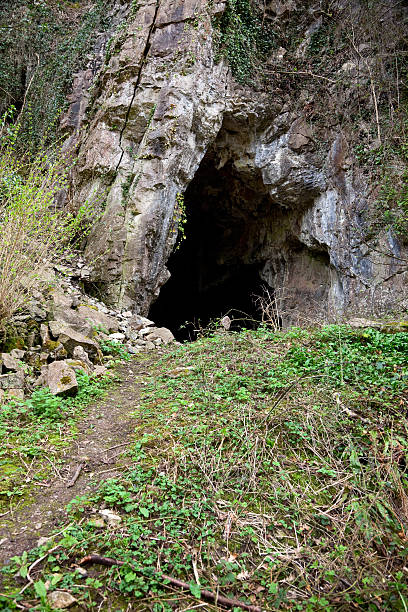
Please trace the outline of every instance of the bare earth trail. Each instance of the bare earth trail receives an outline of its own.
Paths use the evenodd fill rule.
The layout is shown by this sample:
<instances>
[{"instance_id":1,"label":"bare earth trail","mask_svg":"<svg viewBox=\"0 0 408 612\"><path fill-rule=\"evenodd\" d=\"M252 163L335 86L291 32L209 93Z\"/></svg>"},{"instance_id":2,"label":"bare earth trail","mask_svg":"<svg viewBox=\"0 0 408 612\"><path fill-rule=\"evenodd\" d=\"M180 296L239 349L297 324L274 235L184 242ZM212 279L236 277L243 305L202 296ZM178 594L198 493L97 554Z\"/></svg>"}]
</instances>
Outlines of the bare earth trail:
<instances>
[{"instance_id":1,"label":"bare earth trail","mask_svg":"<svg viewBox=\"0 0 408 612\"><path fill-rule=\"evenodd\" d=\"M47 481L35 497L21 509L16 509L0 519L0 567L6 563L9 558L35 546L39 538L49 536L66 516L65 506L74 497L88 493L97 487L97 483L105 479L114 477L127 467L129 460L125 455L133 439L135 420L132 413L137 405L147 368L152 360L149 355L149 359L136 359L117 368L116 372L120 379L106 395L93 403L87 410L85 418L78 425L78 434L73 445L65 449L62 456L63 464L53 465L53 477Z\"/></svg>"}]
</instances>

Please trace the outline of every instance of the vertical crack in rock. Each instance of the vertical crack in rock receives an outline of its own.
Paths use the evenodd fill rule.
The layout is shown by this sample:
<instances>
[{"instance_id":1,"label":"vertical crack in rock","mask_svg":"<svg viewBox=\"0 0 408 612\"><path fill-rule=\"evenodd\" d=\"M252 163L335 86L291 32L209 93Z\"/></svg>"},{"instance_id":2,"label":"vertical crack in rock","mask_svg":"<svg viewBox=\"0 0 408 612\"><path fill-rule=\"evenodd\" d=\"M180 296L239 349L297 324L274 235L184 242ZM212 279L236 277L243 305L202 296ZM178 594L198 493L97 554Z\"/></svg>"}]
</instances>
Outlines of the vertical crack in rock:
<instances>
[{"instance_id":1,"label":"vertical crack in rock","mask_svg":"<svg viewBox=\"0 0 408 612\"><path fill-rule=\"evenodd\" d=\"M142 55L139 69L132 97L126 113L123 126L120 132L119 141L119 146L122 152L119 160L116 166L115 171L112 181L112 184L115 179L115 176L118 171L124 155L124 151L122 147L122 143L123 135L126 129L128 123L129 117L136 95L141 79L143 69L151 46L150 39L156 24L157 16L160 5L160 0L156 0L156 4L155 11L151 25L149 29L148 35L146 41L145 47Z\"/></svg>"},{"instance_id":2,"label":"vertical crack in rock","mask_svg":"<svg viewBox=\"0 0 408 612\"><path fill-rule=\"evenodd\" d=\"M176 290L168 302L180 301L181 291L191 292L196 280L194 269L190 283L172 267L176 260L168 260L178 237L174 209L177 194L186 194L187 211L195 206L197 231L208 242L219 240L200 268L219 283L218 273L225 271L233 278L237 265L254 266L249 272L268 285L291 296L286 301L289 316L323 310L326 318L338 318L363 309L373 311L372 288L376 287L375 308L379 313L408 307L403 286L408 274L386 255L373 258L373 246L364 244L365 225L361 215L367 205L367 188L355 173L346 139L334 126L324 147L319 146L307 115L277 89L276 99L266 90L242 86L235 81L228 65L214 62L213 36L214 16L225 10L225 2L201 0L148 0L140 8L119 51L106 68L106 84L98 100L95 116L82 142L76 176L75 205L79 205L95 191L106 199L104 215L95 223L85 248L91 267L89 282L108 302L146 314L170 275L167 264L175 277ZM398 257L398 243L386 234L380 236L378 248ZM186 238L187 256L181 266L191 263ZM246 196L253 180L255 188ZM154 125L150 125L154 106Z\"/></svg>"}]
</instances>

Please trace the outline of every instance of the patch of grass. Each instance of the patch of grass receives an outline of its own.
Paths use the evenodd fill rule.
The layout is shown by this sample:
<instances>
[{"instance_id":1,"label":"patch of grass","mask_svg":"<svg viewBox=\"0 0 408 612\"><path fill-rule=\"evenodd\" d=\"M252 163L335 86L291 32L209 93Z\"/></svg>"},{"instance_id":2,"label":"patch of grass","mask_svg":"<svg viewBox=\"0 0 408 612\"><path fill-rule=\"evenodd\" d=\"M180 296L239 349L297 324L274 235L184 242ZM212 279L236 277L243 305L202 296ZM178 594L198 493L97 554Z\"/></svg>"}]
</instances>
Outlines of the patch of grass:
<instances>
[{"instance_id":1,"label":"patch of grass","mask_svg":"<svg viewBox=\"0 0 408 612\"><path fill-rule=\"evenodd\" d=\"M5 571L12 575L45 554L45 559L31 574L36 583L41 580L50 589L68 589L90 611L120 597L135 610L187 609L196 604L202 588L261 606L263 610L404 610L408 604L407 569L408 483L406 461L408 447L407 408L407 378L408 335L401 333L389 335L373 330L354 331L344 326L330 326L314 331L295 329L277 334L265 329L235 333L217 333L171 351L146 373L145 391L134 415L138 420L136 440L130 452L134 464L124 476L103 482L96 494L75 500L70 506L71 524L60 537L18 559ZM92 565L86 578L80 578L74 564L90 551L122 561L124 565L107 568ZM93 522L99 508L109 508L122 517L119 525L99 529ZM193 585L188 592L171 589L160 576L161 572ZM40 602L33 587L23 594L34 606ZM6 594L14 601L20 587L9 586ZM207 610L220 608L207 604Z\"/></svg>"},{"instance_id":2,"label":"patch of grass","mask_svg":"<svg viewBox=\"0 0 408 612\"><path fill-rule=\"evenodd\" d=\"M41 482L49 476L50 464L46 463L45 456L59 463L58 451L72 441L76 433L76 425L90 401L100 396L112 381L111 377L94 379L85 374L77 374L79 391L76 396L64 399L53 396L47 387L36 389L30 398L23 401L13 400L0 407L0 438L2 442L0 450L0 473L1 477L0 494L0 514L9 510L12 503L22 499L36 487L36 483Z\"/></svg>"}]
</instances>

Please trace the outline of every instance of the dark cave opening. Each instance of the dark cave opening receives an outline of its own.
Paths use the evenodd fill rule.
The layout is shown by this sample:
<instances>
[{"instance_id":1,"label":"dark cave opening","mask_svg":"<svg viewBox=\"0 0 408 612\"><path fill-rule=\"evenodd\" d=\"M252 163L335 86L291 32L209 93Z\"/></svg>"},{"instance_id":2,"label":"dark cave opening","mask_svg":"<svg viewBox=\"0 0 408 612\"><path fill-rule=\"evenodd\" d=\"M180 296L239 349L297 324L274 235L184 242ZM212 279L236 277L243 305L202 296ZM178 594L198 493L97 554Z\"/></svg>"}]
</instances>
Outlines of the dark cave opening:
<instances>
[{"instance_id":1,"label":"dark cave opening","mask_svg":"<svg viewBox=\"0 0 408 612\"><path fill-rule=\"evenodd\" d=\"M207 327L210 322L227 315L232 319L231 329L252 328L260 326L261 314L256 302L256 297L263 293L264 283L260 275L264 262L256 254L260 222L265 207L267 196L260 177L251 181L243 172L238 172L231 162L218 169L213 153L208 153L203 160L194 178L185 192L185 204L187 215L184 240L171 256L167 264L171 277L161 289L158 299L152 306L149 315L157 324L170 328L178 340L191 340L196 338L197 330Z\"/></svg>"}]
</instances>

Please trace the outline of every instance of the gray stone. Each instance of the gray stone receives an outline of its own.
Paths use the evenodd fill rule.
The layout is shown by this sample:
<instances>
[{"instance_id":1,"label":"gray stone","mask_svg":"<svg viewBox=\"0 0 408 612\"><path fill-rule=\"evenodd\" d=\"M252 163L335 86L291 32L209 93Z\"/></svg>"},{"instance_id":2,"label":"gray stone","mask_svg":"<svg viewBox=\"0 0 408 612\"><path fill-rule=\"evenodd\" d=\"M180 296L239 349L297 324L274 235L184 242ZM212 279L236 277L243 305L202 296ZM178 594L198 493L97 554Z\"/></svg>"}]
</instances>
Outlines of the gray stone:
<instances>
[{"instance_id":1,"label":"gray stone","mask_svg":"<svg viewBox=\"0 0 408 612\"><path fill-rule=\"evenodd\" d=\"M12 399L23 400L24 400L24 390L19 388L11 388L7 390L7 397Z\"/></svg>"},{"instance_id":2,"label":"gray stone","mask_svg":"<svg viewBox=\"0 0 408 612\"><path fill-rule=\"evenodd\" d=\"M49 332L49 329L47 324L41 324L40 327L40 331L41 341L43 345L51 340ZM53 334L55 337L59 335L59 333L55 334ZM55 324L58 322L54 322Z\"/></svg>"},{"instance_id":3,"label":"gray stone","mask_svg":"<svg viewBox=\"0 0 408 612\"><path fill-rule=\"evenodd\" d=\"M63 322L51 320L48 324L51 334L54 338L58 338L61 333L66 326Z\"/></svg>"},{"instance_id":4,"label":"gray stone","mask_svg":"<svg viewBox=\"0 0 408 612\"><path fill-rule=\"evenodd\" d=\"M126 337L124 333L117 332L109 335L109 340L118 341L116 342L121 342L126 339Z\"/></svg>"},{"instance_id":5,"label":"gray stone","mask_svg":"<svg viewBox=\"0 0 408 612\"><path fill-rule=\"evenodd\" d=\"M47 595L47 600L49 605L54 609L65 609L70 607L78 601L71 594L65 591L53 591Z\"/></svg>"},{"instance_id":6,"label":"gray stone","mask_svg":"<svg viewBox=\"0 0 408 612\"><path fill-rule=\"evenodd\" d=\"M93 374L94 377L100 377L104 376L108 374L108 369L104 366L100 365L96 365L94 369Z\"/></svg>"},{"instance_id":7,"label":"gray stone","mask_svg":"<svg viewBox=\"0 0 408 612\"><path fill-rule=\"evenodd\" d=\"M87 364L88 368L92 369L92 363L89 358L89 356L86 352L83 347L78 345L74 349L73 353L73 357L74 359L78 359Z\"/></svg>"},{"instance_id":8,"label":"gray stone","mask_svg":"<svg viewBox=\"0 0 408 612\"><path fill-rule=\"evenodd\" d=\"M154 330L149 334L146 337L147 340L150 341L158 339L161 339L164 344L168 344L174 340L174 336L170 330L166 328L162 327L160 328L154 328Z\"/></svg>"},{"instance_id":9,"label":"gray stone","mask_svg":"<svg viewBox=\"0 0 408 612\"><path fill-rule=\"evenodd\" d=\"M17 372L14 372L7 374L0 375L0 389L6 390L13 389L24 389L24 373L21 369Z\"/></svg>"},{"instance_id":10,"label":"gray stone","mask_svg":"<svg viewBox=\"0 0 408 612\"><path fill-rule=\"evenodd\" d=\"M68 327L65 327L59 336L59 340L63 345L67 352L68 356L73 356L74 351L76 346L80 346L87 352L91 359L96 360L100 355L100 349L95 341L76 331Z\"/></svg>"},{"instance_id":11,"label":"gray stone","mask_svg":"<svg viewBox=\"0 0 408 612\"><path fill-rule=\"evenodd\" d=\"M78 313L88 321L94 327L99 328L106 333L113 333L118 331L118 322L113 318L102 312L98 309L93 308L85 305L81 305L78 309Z\"/></svg>"},{"instance_id":12,"label":"gray stone","mask_svg":"<svg viewBox=\"0 0 408 612\"><path fill-rule=\"evenodd\" d=\"M23 360L26 354L26 351L21 349L12 349L10 352L11 355L14 359L19 360Z\"/></svg>"},{"instance_id":13,"label":"gray stone","mask_svg":"<svg viewBox=\"0 0 408 612\"><path fill-rule=\"evenodd\" d=\"M2 364L3 372L17 372L21 369L21 365L11 354L7 353L3 353L1 356L1 360Z\"/></svg>"},{"instance_id":14,"label":"gray stone","mask_svg":"<svg viewBox=\"0 0 408 612\"><path fill-rule=\"evenodd\" d=\"M75 395L78 390L78 385L74 369L68 365L66 361L56 361L48 365L46 372L46 382L52 394L58 396L68 396Z\"/></svg>"}]
</instances>

